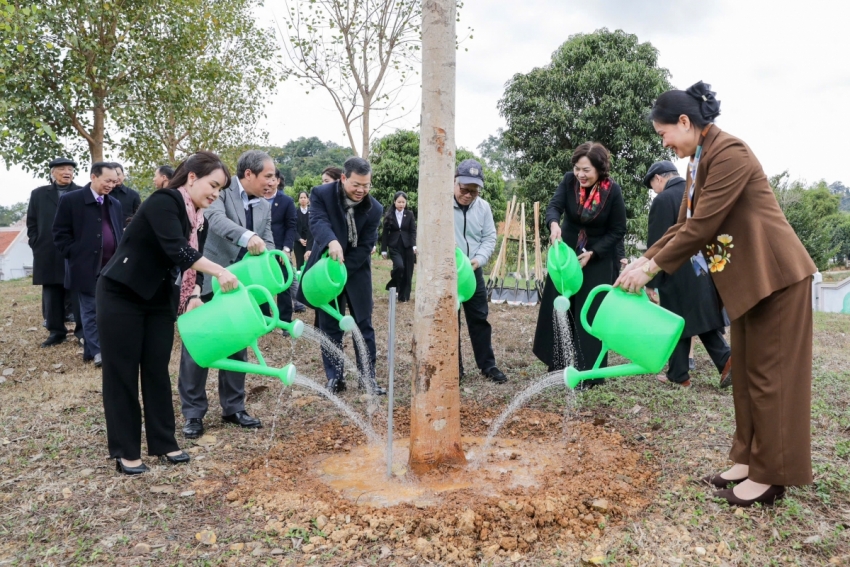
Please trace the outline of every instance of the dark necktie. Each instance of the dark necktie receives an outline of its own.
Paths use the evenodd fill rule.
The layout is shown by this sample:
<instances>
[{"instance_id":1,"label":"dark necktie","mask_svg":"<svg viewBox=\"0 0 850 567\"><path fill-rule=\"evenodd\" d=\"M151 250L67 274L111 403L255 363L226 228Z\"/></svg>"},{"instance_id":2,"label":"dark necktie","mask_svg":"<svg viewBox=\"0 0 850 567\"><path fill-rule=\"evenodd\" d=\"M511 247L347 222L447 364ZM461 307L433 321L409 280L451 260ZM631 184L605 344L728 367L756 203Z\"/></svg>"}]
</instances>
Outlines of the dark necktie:
<instances>
[{"instance_id":1,"label":"dark necktie","mask_svg":"<svg viewBox=\"0 0 850 567\"><path fill-rule=\"evenodd\" d=\"M254 230L253 208L254 204L249 204L247 209L245 212L246 223L245 225L247 229L253 232Z\"/></svg>"}]
</instances>

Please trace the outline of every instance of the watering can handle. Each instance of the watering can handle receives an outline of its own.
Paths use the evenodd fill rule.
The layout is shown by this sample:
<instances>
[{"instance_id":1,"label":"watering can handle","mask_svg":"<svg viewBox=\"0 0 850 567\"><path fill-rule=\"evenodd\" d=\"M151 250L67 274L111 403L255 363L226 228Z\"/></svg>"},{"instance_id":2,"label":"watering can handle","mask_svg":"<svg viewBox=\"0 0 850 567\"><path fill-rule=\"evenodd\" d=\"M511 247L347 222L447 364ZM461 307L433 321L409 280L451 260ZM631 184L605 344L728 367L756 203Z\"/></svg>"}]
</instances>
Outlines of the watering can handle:
<instances>
[{"instance_id":1,"label":"watering can handle","mask_svg":"<svg viewBox=\"0 0 850 567\"><path fill-rule=\"evenodd\" d=\"M271 250L267 251L272 255L277 256L281 259L286 268L289 277L287 281L285 278L284 285L284 289L288 289L291 285L294 278L294 271L291 266L291 264L285 252L281 250Z\"/></svg>"},{"instance_id":2,"label":"watering can handle","mask_svg":"<svg viewBox=\"0 0 850 567\"><path fill-rule=\"evenodd\" d=\"M613 288L611 285L603 284L592 289L585 300L580 315L580 319L583 327L590 333L591 331L591 326L587 320L587 316L589 309L593 302L593 301L598 294L604 291L610 292Z\"/></svg>"},{"instance_id":3,"label":"watering can handle","mask_svg":"<svg viewBox=\"0 0 850 567\"><path fill-rule=\"evenodd\" d=\"M253 284L244 287L250 292L255 290L263 295L266 299L269 307L272 314L271 318L268 318L268 323L264 331L269 332L276 328L276 322L279 318L279 312L277 304L274 298L268 290L263 285Z\"/></svg>"}]
</instances>

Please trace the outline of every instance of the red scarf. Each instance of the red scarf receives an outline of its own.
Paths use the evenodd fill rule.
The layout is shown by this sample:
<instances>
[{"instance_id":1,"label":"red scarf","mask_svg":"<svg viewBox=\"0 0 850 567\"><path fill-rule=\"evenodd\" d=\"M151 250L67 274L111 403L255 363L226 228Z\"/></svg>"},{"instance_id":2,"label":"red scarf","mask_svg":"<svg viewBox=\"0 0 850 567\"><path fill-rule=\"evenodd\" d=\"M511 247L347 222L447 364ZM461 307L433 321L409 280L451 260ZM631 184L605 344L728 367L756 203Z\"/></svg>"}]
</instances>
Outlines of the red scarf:
<instances>
[{"instance_id":1,"label":"red scarf","mask_svg":"<svg viewBox=\"0 0 850 567\"><path fill-rule=\"evenodd\" d=\"M585 224L596 218L600 213L604 207L610 194L611 182L610 178L606 178L605 180L599 181L589 189L582 187L577 179L577 200L580 210L580 220L581 224Z\"/></svg>"},{"instance_id":2,"label":"red scarf","mask_svg":"<svg viewBox=\"0 0 850 567\"><path fill-rule=\"evenodd\" d=\"M196 207L185 187L181 186L178 190L182 195L191 227L189 239L189 245L197 251L199 247L198 232L202 228L204 220L203 210ZM184 313L188 302L189 298L193 293L196 282L197 274L195 270L189 269L183 273L182 283L178 308L180 314Z\"/></svg>"}]
</instances>

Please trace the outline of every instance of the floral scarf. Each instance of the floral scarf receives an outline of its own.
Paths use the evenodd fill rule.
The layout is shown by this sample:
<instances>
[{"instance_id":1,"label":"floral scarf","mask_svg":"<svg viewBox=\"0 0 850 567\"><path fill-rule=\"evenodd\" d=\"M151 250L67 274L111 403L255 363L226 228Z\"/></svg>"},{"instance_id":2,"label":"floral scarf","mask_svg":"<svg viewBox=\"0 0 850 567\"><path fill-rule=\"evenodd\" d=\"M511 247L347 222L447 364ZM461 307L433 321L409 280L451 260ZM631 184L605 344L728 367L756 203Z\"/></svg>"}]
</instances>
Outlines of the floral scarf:
<instances>
[{"instance_id":1,"label":"floral scarf","mask_svg":"<svg viewBox=\"0 0 850 567\"><path fill-rule=\"evenodd\" d=\"M605 179L597 182L594 186L589 189L582 187L576 178L576 196L579 209L579 223L582 225L589 223L599 215L603 209L610 195L612 182L610 178ZM585 230L580 229L577 245L577 252L582 253L587 242L587 236Z\"/></svg>"},{"instance_id":2,"label":"floral scarf","mask_svg":"<svg viewBox=\"0 0 850 567\"><path fill-rule=\"evenodd\" d=\"M203 226L204 219L203 210L196 208L185 186L181 186L178 190L182 195L191 227L189 239L189 245L197 251L199 247L198 232ZM184 313L190 296L191 296L196 284L197 274L195 270L187 269L183 275L178 309L180 314Z\"/></svg>"}]
</instances>

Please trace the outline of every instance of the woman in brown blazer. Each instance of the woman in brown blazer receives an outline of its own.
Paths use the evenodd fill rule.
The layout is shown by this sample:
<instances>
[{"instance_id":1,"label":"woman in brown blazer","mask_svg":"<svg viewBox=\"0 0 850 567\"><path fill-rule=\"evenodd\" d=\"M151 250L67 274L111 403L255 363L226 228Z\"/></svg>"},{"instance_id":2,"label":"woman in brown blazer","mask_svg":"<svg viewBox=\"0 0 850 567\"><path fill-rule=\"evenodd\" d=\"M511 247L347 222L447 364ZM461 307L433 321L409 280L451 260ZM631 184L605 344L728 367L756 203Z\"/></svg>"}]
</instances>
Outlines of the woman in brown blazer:
<instances>
[{"instance_id":1,"label":"woman in brown blazer","mask_svg":"<svg viewBox=\"0 0 850 567\"><path fill-rule=\"evenodd\" d=\"M682 158L691 158L685 193L677 223L621 275L616 284L627 291L637 292L660 270L672 275L684 262L691 262L697 273L711 276L731 321L733 392L736 426L730 457L734 464L729 470L702 479L720 489L715 495L741 507L758 502L770 504L784 495L784 486L812 483L810 425L812 350L811 276L817 269L781 211L759 161L745 142L723 132L713 122L721 107L709 85L699 82L685 91L671 90L657 98L650 117L664 144Z\"/></svg>"}]
</instances>

